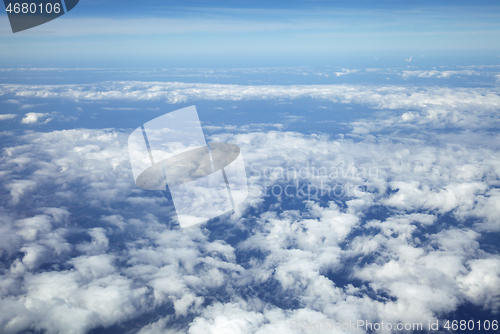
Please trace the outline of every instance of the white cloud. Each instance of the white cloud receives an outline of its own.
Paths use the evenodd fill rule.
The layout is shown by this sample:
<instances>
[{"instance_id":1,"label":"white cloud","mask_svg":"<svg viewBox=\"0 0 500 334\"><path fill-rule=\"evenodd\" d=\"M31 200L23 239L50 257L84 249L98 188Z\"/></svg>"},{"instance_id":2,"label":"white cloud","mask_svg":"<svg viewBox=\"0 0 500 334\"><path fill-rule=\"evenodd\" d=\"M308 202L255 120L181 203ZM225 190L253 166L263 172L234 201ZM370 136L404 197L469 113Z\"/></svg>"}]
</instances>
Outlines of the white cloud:
<instances>
[{"instance_id":1,"label":"white cloud","mask_svg":"<svg viewBox=\"0 0 500 334\"><path fill-rule=\"evenodd\" d=\"M371 122L377 124L377 129L383 129L387 127L412 126L429 126L439 128L450 126L469 128L483 127L488 128L494 127L498 120L495 116L500 103L499 88L469 88L423 87L388 85L384 86L366 85L296 85L289 86L269 85L254 86L152 82L110 82L101 84L83 85L38 86L18 85L0 85L0 91L20 97L29 98L60 98L78 101L155 100L164 100L170 103L181 103L200 100L228 100L232 101L253 100L284 100L310 98L346 104L350 103L366 105L372 108L389 112L383 120ZM31 113L25 117L27 122L39 118ZM410 118L408 112L412 113Z\"/></svg>"},{"instance_id":2,"label":"white cloud","mask_svg":"<svg viewBox=\"0 0 500 334\"><path fill-rule=\"evenodd\" d=\"M50 115L47 113L42 113L30 112L25 115L25 117L20 121L24 124L32 124L40 122L42 123L46 123L50 122L51 118L47 117Z\"/></svg>"},{"instance_id":3,"label":"white cloud","mask_svg":"<svg viewBox=\"0 0 500 334\"><path fill-rule=\"evenodd\" d=\"M458 278L459 283L469 299L476 304L480 304L485 308L490 308L497 312L500 310L500 294L497 288L500 283L500 256L495 258L485 259L477 259L471 260L466 264L472 269L464 275Z\"/></svg>"},{"instance_id":4,"label":"white cloud","mask_svg":"<svg viewBox=\"0 0 500 334\"><path fill-rule=\"evenodd\" d=\"M220 133L209 136L209 141L235 143L241 148L252 190L249 199L234 213L199 228L176 230L173 205L159 192L146 192L134 187L126 146L128 132L84 129L23 134L6 145L1 153L2 184L6 192L0 220L0 248L7 270L0 272L0 331L10 334L30 330L83 333L92 329L133 322L139 324L141 333L244 333L293 332L291 321L310 323L326 321L347 322L352 320L425 322L439 318L468 302L489 312L499 309L498 255L479 246L482 236L500 231L498 216L500 165L496 133L473 132L444 135L430 129L428 135L371 135L372 129L393 126L399 129L433 114L456 125L470 112L476 124L496 122L499 99L496 88L477 89L339 85L325 86L254 86L125 82L94 85L58 86L0 86L11 94L33 97L63 98L92 101L122 99L161 99L172 102L194 99L288 99L308 97L345 103L363 103L378 109L406 111L375 122L360 120L353 124L356 136L336 139L326 135L268 131L268 125L254 124L238 134ZM292 196L268 196L273 186L294 186L294 180L310 186L314 193L300 198L292 187ZM328 174L306 173L296 179L287 178L286 171L312 166L328 170ZM336 186L350 194L316 196L323 188ZM159 308L163 313L153 321L142 322L140 315L155 314ZM233 131L234 127L217 125L219 130Z\"/></svg>"},{"instance_id":5,"label":"white cloud","mask_svg":"<svg viewBox=\"0 0 500 334\"><path fill-rule=\"evenodd\" d=\"M36 182L29 180L15 180L10 183L4 186L10 190L11 200L12 204L16 204L20 202L21 197L25 195L28 191L30 191L34 189L36 185Z\"/></svg>"},{"instance_id":6,"label":"white cloud","mask_svg":"<svg viewBox=\"0 0 500 334\"><path fill-rule=\"evenodd\" d=\"M481 73L473 70L449 70L445 71L433 70L403 70L402 73L402 77L406 79L411 77L428 78L449 78L453 76L478 76L482 75Z\"/></svg>"},{"instance_id":7,"label":"white cloud","mask_svg":"<svg viewBox=\"0 0 500 334\"><path fill-rule=\"evenodd\" d=\"M343 70L339 72L335 72L335 75L338 77L344 75L358 72L358 70L353 70L345 69L341 69Z\"/></svg>"},{"instance_id":8,"label":"white cloud","mask_svg":"<svg viewBox=\"0 0 500 334\"><path fill-rule=\"evenodd\" d=\"M8 120L16 117L18 115L14 114L0 114L0 120Z\"/></svg>"},{"instance_id":9,"label":"white cloud","mask_svg":"<svg viewBox=\"0 0 500 334\"><path fill-rule=\"evenodd\" d=\"M85 253L90 254L99 254L105 252L105 251L109 244L109 241L103 228L93 228L88 231L89 235L92 237L92 241L89 243L85 243L77 245L77 249Z\"/></svg>"},{"instance_id":10,"label":"white cloud","mask_svg":"<svg viewBox=\"0 0 500 334\"><path fill-rule=\"evenodd\" d=\"M236 333L240 334L247 333L255 333L263 323L265 318L260 312L255 312L251 310L242 309L245 303L238 303L218 304L208 308L204 312L203 317L196 318L188 331L193 334L197 334L208 333L213 334L218 333L225 334Z\"/></svg>"}]
</instances>

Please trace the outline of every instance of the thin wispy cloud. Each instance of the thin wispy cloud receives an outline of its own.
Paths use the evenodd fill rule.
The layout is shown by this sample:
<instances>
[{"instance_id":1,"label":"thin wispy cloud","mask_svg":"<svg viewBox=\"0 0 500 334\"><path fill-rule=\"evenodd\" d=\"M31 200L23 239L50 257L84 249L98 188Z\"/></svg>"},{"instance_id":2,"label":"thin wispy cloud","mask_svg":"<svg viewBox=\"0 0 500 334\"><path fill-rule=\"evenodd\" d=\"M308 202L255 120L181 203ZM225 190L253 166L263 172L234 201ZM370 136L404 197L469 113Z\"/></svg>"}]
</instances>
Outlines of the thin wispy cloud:
<instances>
[{"instance_id":1,"label":"thin wispy cloud","mask_svg":"<svg viewBox=\"0 0 500 334\"><path fill-rule=\"evenodd\" d=\"M0 120L9 120L14 118L18 116L17 114L0 114Z\"/></svg>"}]
</instances>

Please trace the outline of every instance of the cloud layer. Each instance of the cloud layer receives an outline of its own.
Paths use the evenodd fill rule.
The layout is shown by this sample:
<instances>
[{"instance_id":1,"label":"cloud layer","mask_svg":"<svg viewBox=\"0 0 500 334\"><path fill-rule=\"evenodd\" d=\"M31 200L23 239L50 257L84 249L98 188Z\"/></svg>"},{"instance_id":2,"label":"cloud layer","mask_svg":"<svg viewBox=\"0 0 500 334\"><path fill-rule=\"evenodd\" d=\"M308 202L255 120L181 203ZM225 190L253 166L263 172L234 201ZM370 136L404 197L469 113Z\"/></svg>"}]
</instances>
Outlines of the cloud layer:
<instances>
[{"instance_id":1,"label":"cloud layer","mask_svg":"<svg viewBox=\"0 0 500 334\"><path fill-rule=\"evenodd\" d=\"M465 303L471 303L490 312L498 310L500 303L498 291L500 259L496 253L483 248L479 240L500 230L498 216L500 163L496 147L475 149L473 138L465 135L459 140L443 136L436 140L397 139L380 135L353 140L286 132L256 132L212 135L210 141L235 143L241 147L248 170L251 197L234 213L199 229L178 229L172 206L162 192L146 192L134 187L126 147L127 132L85 129L26 134L2 152L3 203L1 255L4 260L1 275L0 325L3 333L15 333L25 330L41 330L51 333L84 333L94 328L125 325L142 333L224 333L244 333L293 332L290 324L328 321L343 322L360 319L390 322L423 322L441 318ZM338 186L354 189L350 194L322 196L313 191L307 196L297 196L296 188L306 185L322 188ZM294 178L280 172L312 165L338 173L319 174L305 172ZM272 192L289 185L292 196L275 196ZM361 171L371 169L378 173L369 175ZM490 135L491 142L498 142L498 135Z\"/></svg>"},{"instance_id":2,"label":"cloud layer","mask_svg":"<svg viewBox=\"0 0 500 334\"><path fill-rule=\"evenodd\" d=\"M497 87L470 88L382 85L231 85L125 81L83 85L0 85L0 95L13 107L64 100L92 103L107 102L105 111L136 112L136 107L114 107L113 102L162 101L168 103L273 100L277 103L311 99L350 105L363 105L373 109L373 117L350 122L350 133L335 136L318 133L306 134L288 131L282 124L211 124L205 129L213 130L208 142L229 142L239 146L246 164L250 194L247 200L234 211L197 228L179 229L174 207L167 191L144 191L134 186L127 148L128 130L79 129L44 132L4 132L0 162L0 196L2 200L0 226L0 332L86 333L100 328L108 332L167 333L293 333L309 324L331 324L361 321L422 324L447 318L462 307L473 307L488 315L500 312L500 260L497 243L500 226L500 165L498 125L499 92ZM26 126L64 117L59 112L41 113L29 112L20 121ZM433 72L422 76L452 76L461 74Z\"/></svg>"},{"instance_id":3,"label":"cloud layer","mask_svg":"<svg viewBox=\"0 0 500 334\"><path fill-rule=\"evenodd\" d=\"M362 120L354 125L356 133L366 133L386 128L397 127L411 128L424 125L433 128L453 127L472 128L496 127L498 124L497 111L500 106L500 93L497 87L487 88L412 87L392 85L383 86L347 85L293 85L289 86L271 85L250 86L240 85L202 84L151 82L107 82L102 84L82 85L36 86L28 85L0 85L0 94L20 98L55 99L67 99L75 101L117 101L121 100L142 101L161 100L171 103L182 103L190 101L211 100L243 101L248 100L294 100L304 98L310 98L346 104L351 103L365 105L375 109L390 112L378 121L368 124Z\"/></svg>"}]
</instances>

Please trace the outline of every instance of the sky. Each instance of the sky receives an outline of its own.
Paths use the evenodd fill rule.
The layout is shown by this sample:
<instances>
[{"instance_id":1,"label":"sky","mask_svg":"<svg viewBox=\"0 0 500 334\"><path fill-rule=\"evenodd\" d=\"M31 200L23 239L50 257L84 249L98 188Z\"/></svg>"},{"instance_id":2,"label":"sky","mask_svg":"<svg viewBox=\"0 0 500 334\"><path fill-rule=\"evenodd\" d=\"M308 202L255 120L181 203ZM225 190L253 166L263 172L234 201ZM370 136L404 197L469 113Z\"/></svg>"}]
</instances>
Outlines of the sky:
<instances>
[{"instance_id":1,"label":"sky","mask_svg":"<svg viewBox=\"0 0 500 334\"><path fill-rule=\"evenodd\" d=\"M0 54L6 66L139 67L143 68L172 67L223 67L328 65L345 66L362 65L366 66L403 64L410 56L421 64L472 64L476 61L492 65L500 54L500 37L498 17L499 7L490 1L456 1L451 5L444 1L258 1L91 1L82 0L77 9L58 19L38 27L15 34L11 34L6 14L0 17Z\"/></svg>"},{"instance_id":2,"label":"sky","mask_svg":"<svg viewBox=\"0 0 500 334\"><path fill-rule=\"evenodd\" d=\"M474 332L494 333L500 310L500 83L499 5L491 1L230 1L81 1L70 13L43 25L13 35L6 15L0 15L0 334L108 334L427 333L451 333L452 321L472 321ZM246 199L230 211L196 226L181 228L171 189L145 190L136 185L130 157L130 135L135 132L153 154L157 144L178 149L182 143L159 141L145 124L158 117L194 105L202 128L196 142L219 143L238 145L249 191ZM181 203L209 210L214 196L202 191Z\"/></svg>"}]
</instances>

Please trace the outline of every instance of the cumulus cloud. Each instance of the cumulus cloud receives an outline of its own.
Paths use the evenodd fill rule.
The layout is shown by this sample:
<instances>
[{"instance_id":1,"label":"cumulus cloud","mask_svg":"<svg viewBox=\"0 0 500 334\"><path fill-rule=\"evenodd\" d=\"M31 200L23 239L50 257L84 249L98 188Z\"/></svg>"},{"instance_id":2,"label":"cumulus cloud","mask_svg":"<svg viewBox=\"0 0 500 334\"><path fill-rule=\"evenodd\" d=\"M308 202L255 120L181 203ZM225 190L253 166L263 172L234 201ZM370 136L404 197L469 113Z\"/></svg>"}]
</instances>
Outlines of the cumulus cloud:
<instances>
[{"instance_id":1,"label":"cumulus cloud","mask_svg":"<svg viewBox=\"0 0 500 334\"><path fill-rule=\"evenodd\" d=\"M63 332L84 333L95 328L111 327L135 321L141 333L219 333L292 332L291 324L358 320L425 322L439 318L468 301L492 312L499 308L498 279L498 256L479 247L481 235L498 230L496 185L500 176L500 161L495 146L474 149L474 137L459 141L435 136L424 139L364 136L354 139L333 139L328 136L275 131L213 134L208 141L234 143L241 147L248 169L250 196L238 211L195 229L176 229L174 209L161 192L145 192L135 187L131 176L126 144L127 134L121 131L81 129L24 134L2 151L2 169L11 171L2 180L11 203L5 205L1 228L7 241L0 246L6 260L1 276L0 326L4 333L15 333L32 328L52 333ZM292 196L272 194L288 186ZM386 214L369 216L377 208L384 208ZM351 192L327 192L337 186ZM490 134L490 142L497 142L497 135ZM451 217L453 222L441 220L444 215ZM230 235L242 235L236 242ZM299 188L312 191L300 194Z\"/></svg>"},{"instance_id":2,"label":"cumulus cloud","mask_svg":"<svg viewBox=\"0 0 500 334\"><path fill-rule=\"evenodd\" d=\"M115 82L90 85L28 86L18 85L0 86L2 93L23 98L59 98L90 102L122 100L162 100L172 103L196 100L307 99L363 104L386 113L371 120L356 120L349 135L336 137L283 131L282 124L212 125L208 142L230 142L240 146L247 168L250 197L236 210L199 227L179 230L172 202L164 191L144 191L134 186L127 150L128 131L83 129L45 132L27 132L4 143L0 156L2 208L0 218L0 332L17 333L30 330L51 333L85 333L93 329L117 330L128 329L142 333L244 333L295 332L293 324L350 322L357 320L422 323L443 318L467 303L492 314L500 309L498 252L482 244L484 239L500 231L499 208L500 160L497 131L484 131L498 122L499 97L497 88L460 88L348 85L253 86L174 83ZM444 124L469 130L443 134L438 128ZM415 135L404 132L417 124L424 130ZM398 130L392 134L376 133L387 128Z\"/></svg>"},{"instance_id":3,"label":"cumulus cloud","mask_svg":"<svg viewBox=\"0 0 500 334\"><path fill-rule=\"evenodd\" d=\"M30 112L25 115L25 117L20 121L24 124L46 123L50 122L51 118L47 117L50 115L47 113L42 113Z\"/></svg>"}]
</instances>

